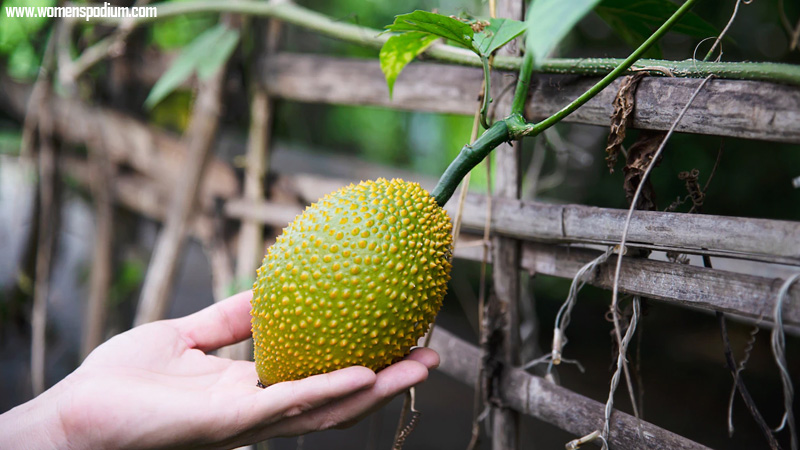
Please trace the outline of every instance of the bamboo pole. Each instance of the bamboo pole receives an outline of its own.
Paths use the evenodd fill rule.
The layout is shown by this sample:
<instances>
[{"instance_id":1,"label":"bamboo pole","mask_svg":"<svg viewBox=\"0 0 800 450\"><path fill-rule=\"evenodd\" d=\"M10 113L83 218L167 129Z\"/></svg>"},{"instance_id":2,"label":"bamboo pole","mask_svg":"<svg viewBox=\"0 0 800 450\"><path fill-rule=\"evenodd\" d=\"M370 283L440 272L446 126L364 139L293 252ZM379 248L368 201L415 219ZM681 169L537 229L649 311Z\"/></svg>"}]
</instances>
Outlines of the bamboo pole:
<instances>
[{"instance_id":1,"label":"bamboo pole","mask_svg":"<svg viewBox=\"0 0 800 450\"><path fill-rule=\"evenodd\" d=\"M188 150L184 168L179 174L163 229L158 237L142 288L134 324L139 325L164 318L168 310L170 297L178 267L183 250L190 220L194 213L197 196L205 168L209 159L219 121L223 84L225 77L224 65L208 81L201 83L191 120L184 139Z\"/></svg>"},{"instance_id":2,"label":"bamboo pole","mask_svg":"<svg viewBox=\"0 0 800 450\"><path fill-rule=\"evenodd\" d=\"M489 345L488 350L499 354L488 354L485 361L490 364L497 362L502 363L502 372L493 374L501 377L520 363L519 315L520 287L520 242L512 238L498 236L493 238L491 246L492 260L493 295L490 295L485 314L486 322L485 338L488 343L494 342L497 336L500 340L499 346ZM521 140L503 144L496 149L496 181L495 196L502 198L519 199L521 182L520 161ZM492 406L492 449L497 450L512 450L520 448L519 441L519 413L502 404ZM520 0L498 0L497 17L524 20L524 2ZM493 396L503 396L506 385L499 380L488 380L488 386L494 386L496 390L489 393ZM520 55L520 49L515 45L500 48L498 55ZM490 374L485 367L484 374Z\"/></svg>"},{"instance_id":3,"label":"bamboo pole","mask_svg":"<svg viewBox=\"0 0 800 450\"><path fill-rule=\"evenodd\" d=\"M81 358L85 359L92 350L104 341L109 289L111 285L113 270L113 243L114 215L113 194L109 189L112 183L114 176L112 165L102 147L92 146L90 150L90 165L94 168L90 188L94 200L95 212L95 225L94 244L90 274L88 298L85 315L85 326L83 332L81 347Z\"/></svg>"},{"instance_id":4,"label":"bamboo pole","mask_svg":"<svg viewBox=\"0 0 800 450\"><path fill-rule=\"evenodd\" d=\"M603 422L603 405L596 401L518 369L513 369L508 372L504 378L503 402L516 411L536 418L551 424L576 436L584 436L601 427ZM707 447L647 422L641 421L642 436L636 435L639 423L634 417L617 410L614 415L615 426L608 437L610 448L620 449L629 448L645 448L653 450L690 449L701 450ZM438 326L429 345L441 355L441 362L438 370L469 386L473 385L478 376L478 368L473 362L480 357L480 350Z\"/></svg>"},{"instance_id":5,"label":"bamboo pole","mask_svg":"<svg viewBox=\"0 0 800 450\"><path fill-rule=\"evenodd\" d=\"M293 3L280 0L272 0L264 2L254 2L247 0L196 0L184 2L175 2L155 4L158 9L158 17L138 18L132 26L139 26L181 15L207 12L226 13L240 13L249 15L275 18L333 38L373 48L380 48L389 36L381 31L355 25L336 19L331 18ZM633 68L655 67L666 68L675 76L700 78L713 74L720 78L772 81L800 85L800 66L776 63L723 62L677 61L642 59ZM581 75L604 75L614 70L624 60L615 58L546 59L536 71L543 73L567 73ZM445 44L435 44L423 54L429 57L450 63L480 67L480 59L470 51ZM518 56L500 56L496 57L493 66L498 69L518 71L522 61ZM124 20L119 18L98 18L98 22L117 24ZM650 70L653 76L664 76L660 70Z\"/></svg>"}]
</instances>

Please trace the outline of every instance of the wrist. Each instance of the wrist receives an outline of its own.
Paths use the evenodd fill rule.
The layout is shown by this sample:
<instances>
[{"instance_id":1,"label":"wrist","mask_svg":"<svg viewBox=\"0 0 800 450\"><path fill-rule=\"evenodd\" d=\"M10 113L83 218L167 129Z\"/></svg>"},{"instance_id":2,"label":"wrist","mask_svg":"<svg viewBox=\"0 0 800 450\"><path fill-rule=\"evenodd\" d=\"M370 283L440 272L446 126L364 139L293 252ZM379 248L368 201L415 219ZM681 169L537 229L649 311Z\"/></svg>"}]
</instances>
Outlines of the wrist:
<instances>
[{"instance_id":1,"label":"wrist","mask_svg":"<svg viewBox=\"0 0 800 450\"><path fill-rule=\"evenodd\" d=\"M58 386L54 387L39 396L0 415L0 448L37 449L55 449L68 448L69 444L63 429L59 413Z\"/></svg>"}]
</instances>

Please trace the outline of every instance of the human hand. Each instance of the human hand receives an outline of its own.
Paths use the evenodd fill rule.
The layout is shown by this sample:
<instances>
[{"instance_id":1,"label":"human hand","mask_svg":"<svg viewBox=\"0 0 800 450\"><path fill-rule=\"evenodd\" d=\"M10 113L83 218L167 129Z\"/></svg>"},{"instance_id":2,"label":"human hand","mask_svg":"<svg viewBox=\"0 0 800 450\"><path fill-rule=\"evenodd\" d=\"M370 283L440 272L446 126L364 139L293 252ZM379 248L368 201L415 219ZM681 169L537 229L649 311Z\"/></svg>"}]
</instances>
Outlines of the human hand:
<instances>
[{"instance_id":1,"label":"human hand","mask_svg":"<svg viewBox=\"0 0 800 450\"><path fill-rule=\"evenodd\" d=\"M250 292L244 292L184 318L156 322L138 327L114 337L93 351L78 369L41 396L0 416L0 448L9 436L28 436L27 443L46 441L55 448L156 448L173 447L212 448L240 446L273 437L295 435L354 423L404 390L425 380L429 369L438 365L438 355L430 349L415 349L406 359L377 373L363 367L352 367L296 381L279 383L263 389L256 386L257 376L253 362L223 359L206 353L247 338L250 334ZM15 418L31 427L8 427ZM36 426L44 426L44 434L35 432Z\"/></svg>"}]
</instances>

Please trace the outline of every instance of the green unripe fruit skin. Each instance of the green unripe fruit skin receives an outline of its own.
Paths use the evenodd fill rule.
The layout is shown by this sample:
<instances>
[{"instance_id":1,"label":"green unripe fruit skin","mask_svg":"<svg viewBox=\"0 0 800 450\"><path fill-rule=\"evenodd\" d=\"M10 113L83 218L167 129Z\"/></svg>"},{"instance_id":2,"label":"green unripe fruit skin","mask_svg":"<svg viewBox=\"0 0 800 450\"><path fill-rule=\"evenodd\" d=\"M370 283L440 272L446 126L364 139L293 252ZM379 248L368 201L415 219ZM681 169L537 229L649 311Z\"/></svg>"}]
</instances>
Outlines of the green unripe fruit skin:
<instances>
[{"instance_id":1,"label":"green unripe fruit skin","mask_svg":"<svg viewBox=\"0 0 800 450\"><path fill-rule=\"evenodd\" d=\"M253 289L252 325L256 367L260 382L265 385L297 379L354 365L361 365L377 371L402 358L427 330L441 306L449 277L452 236L449 216L419 184L398 180L379 179L349 186L327 196L309 207L286 228L266 254Z\"/></svg>"}]
</instances>

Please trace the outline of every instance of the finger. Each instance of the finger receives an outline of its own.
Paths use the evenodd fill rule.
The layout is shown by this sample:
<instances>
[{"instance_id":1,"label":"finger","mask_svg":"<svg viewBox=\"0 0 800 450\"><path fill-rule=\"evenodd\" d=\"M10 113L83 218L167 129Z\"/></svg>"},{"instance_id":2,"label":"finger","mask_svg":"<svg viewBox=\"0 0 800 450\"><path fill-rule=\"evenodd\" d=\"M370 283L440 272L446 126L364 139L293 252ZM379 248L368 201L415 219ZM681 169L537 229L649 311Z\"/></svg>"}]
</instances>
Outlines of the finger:
<instances>
[{"instance_id":1,"label":"finger","mask_svg":"<svg viewBox=\"0 0 800 450\"><path fill-rule=\"evenodd\" d=\"M251 335L251 325L250 316L252 291L248 290L235 295L191 315L170 321L178 330L191 347L207 352L242 341Z\"/></svg>"},{"instance_id":2,"label":"finger","mask_svg":"<svg viewBox=\"0 0 800 450\"><path fill-rule=\"evenodd\" d=\"M342 398L373 386L377 378L374 372L364 367L354 366L325 374L317 375L295 381L284 382L269 386L257 393L256 398L245 398L242 407L245 421L252 426L264 426L288 418L297 416L333 401Z\"/></svg>"},{"instance_id":3,"label":"finger","mask_svg":"<svg viewBox=\"0 0 800 450\"><path fill-rule=\"evenodd\" d=\"M271 436L292 436L342 426L349 426L373 411L383 406L396 396L411 387L425 381L428 375L428 367L417 361L407 359L386 368L378 373L376 382L371 388L352 395L346 398L321 407L297 417L293 417L276 424L268 430Z\"/></svg>"},{"instance_id":4,"label":"finger","mask_svg":"<svg viewBox=\"0 0 800 450\"><path fill-rule=\"evenodd\" d=\"M410 360L416 361L426 366L429 370L434 369L438 367L440 363L440 358L437 352L432 349L424 347L418 347L413 349L410 353L405 359Z\"/></svg>"}]
</instances>

